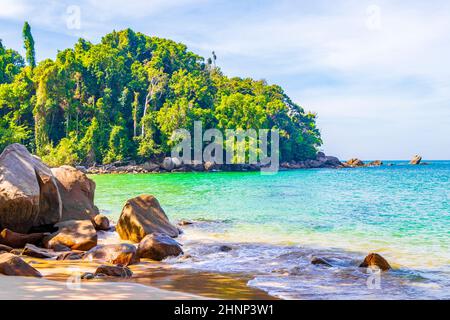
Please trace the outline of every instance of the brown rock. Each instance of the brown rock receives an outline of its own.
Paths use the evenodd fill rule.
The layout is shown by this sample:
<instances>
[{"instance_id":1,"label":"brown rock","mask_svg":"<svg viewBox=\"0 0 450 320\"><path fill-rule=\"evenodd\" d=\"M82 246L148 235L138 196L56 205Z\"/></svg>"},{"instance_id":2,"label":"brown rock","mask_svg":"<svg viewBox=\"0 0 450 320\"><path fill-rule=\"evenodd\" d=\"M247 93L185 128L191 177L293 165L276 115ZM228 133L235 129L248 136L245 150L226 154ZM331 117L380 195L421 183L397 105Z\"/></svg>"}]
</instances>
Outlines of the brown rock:
<instances>
[{"instance_id":1,"label":"brown rock","mask_svg":"<svg viewBox=\"0 0 450 320\"><path fill-rule=\"evenodd\" d=\"M354 167L361 167L365 166L364 162L359 159L355 158L349 160L345 163L349 166Z\"/></svg>"},{"instance_id":2,"label":"brown rock","mask_svg":"<svg viewBox=\"0 0 450 320\"><path fill-rule=\"evenodd\" d=\"M56 232L44 238L44 246L51 249L57 245L63 245L75 250L87 251L97 245L97 236L96 231L94 227L90 221L84 220L77 221L73 220L58 223L54 226L58 228Z\"/></svg>"},{"instance_id":3,"label":"brown rock","mask_svg":"<svg viewBox=\"0 0 450 320\"><path fill-rule=\"evenodd\" d=\"M21 255L25 255L31 257L46 259L54 258L58 256L58 254L53 251L51 251L47 249L39 248L34 245L30 244L27 244L21 253Z\"/></svg>"},{"instance_id":4,"label":"brown rock","mask_svg":"<svg viewBox=\"0 0 450 320\"><path fill-rule=\"evenodd\" d=\"M367 166L372 166L370 167L378 166L382 166L383 164L383 162L379 160L374 161L370 162Z\"/></svg>"},{"instance_id":5,"label":"brown rock","mask_svg":"<svg viewBox=\"0 0 450 320\"><path fill-rule=\"evenodd\" d=\"M56 181L51 171L39 158L32 156L24 146L19 144L12 144L5 148L0 157L0 227L9 229L16 232L25 233L29 232L32 227L38 227L52 225L60 220L62 204Z\"/></svg>"},{"instance_id":6,"label":"brown rock","mask_svg":"<svg viewBox=\"0 0 450 320\"><path fill-rule=\"evenodd\" d=\"M94 225L97 230L101 230L106 231L110 229L110 222L108 218L105 215L99 214L94 217L93 222Z\"/></svg>"},{"instance_id":7,"label":"brown rock","mask_svg":"<svg viewBox=\"0 0 450 320\"><path fill-rule=\"evenodd\" d=\"M123 266L134 264L139 262L139 258L137 254L137 251L135 246L131 244L110 244L108 245L100 245L93 248L86 253L84 257L84 260L104 262L117 265L125 265Z\"/></svg>"},{"instance_id":8,"label":"brown rock","mask_svg":"<svg viewBox=\"0 0 450 320\"><path fill-rule=\"evenodd\" d=\"M62 216L61 221L76 220L91 220L99 213L97 208L94 204L94 195L96 186L94 181L87 177L82 171L70 166L62 166L51 170L56 179L61 196L62 202Z\"/></svg>"},{"instance_id":9,"label":"brown rock","mask_svg":"<svg viewBox=\"0 0 450 320\"><path fill-rule=\"evenodd\" d=\"M145 258L160 261L170 256L177 256L184 253L183 252L179 243L167 235L163 234L150 234L145 237L139 244L137 252L140 258Z\"/></svg>"},{"instance_id":10,"label":"brown rock","mask_svg":"<svg viewBox=\"0 0 450 320\"><path fill-rule=\"evenodd\" d=\"M31 244L35 244L40 243L46 234L44 233L21 234L21 233L14 232L8 229L4 229L0 234L0 244L6 245L13 248L24 248L26 244L30 243Z\"/></svg>"},{"instance_id":11,"label":"brown rock","mask_svg":"<svg viewBox=\"0 0 450 320\"><path fill-rule=\"evenodd\" d=\"M359 267L363 267L365 268L375 266L379 267L382 271L386 271L390 269L391 269L391 267L387 261L380 255L376 253L370 253L369 255L365 257L364 261L361 263Z\"/></svg>"},{"instance_id":12,"label":"brown rock","mask_svg":"<svg viewBox=\"0 0 450 320\"><path fill-rule=\"evenodd\" d=\"M419 155L415 155L410 162L411 165L419 165L421 163L422 159L423 158Z\"/></svg>"},{"instance_id":13,"label":"brown rock","mask_svg":"<svg viewBox=\"0 0 450 320\"><path fill-rule=\"evenodd\" d=\"M168 218L155 197L150 195L141 195L141 196L128 200L123 209L118 222L116 226L116 230L122 239L126 240L130 240L137 243L141 241L146 235L154 233L163 233L176 238L179 234L179 230L169 222Z\"/></svg>"},{"instance_id":14,"label":"brown rock","mask_svg":"<svg viewBox=\"0 0 450 320\"><path fill-rule=\"evenodd\" d=\"M132 277L132 272L128 267L124 266L120 266L100 265L95 272L95 276L102 275L117 277L127 278Z\"/></svg>"},{"instance_id":15,"label":"brown rock","mask_svg":"<svg viewBox=\"0 0 450 320\"><path fill-rule=\"evenodd\" d=\"M21 258L14 255L10 253L4 253L0 255L0 274L11 276L37 277L42 277L39 271L38 271L23 260Z\"/></svg>"}]
</instances>

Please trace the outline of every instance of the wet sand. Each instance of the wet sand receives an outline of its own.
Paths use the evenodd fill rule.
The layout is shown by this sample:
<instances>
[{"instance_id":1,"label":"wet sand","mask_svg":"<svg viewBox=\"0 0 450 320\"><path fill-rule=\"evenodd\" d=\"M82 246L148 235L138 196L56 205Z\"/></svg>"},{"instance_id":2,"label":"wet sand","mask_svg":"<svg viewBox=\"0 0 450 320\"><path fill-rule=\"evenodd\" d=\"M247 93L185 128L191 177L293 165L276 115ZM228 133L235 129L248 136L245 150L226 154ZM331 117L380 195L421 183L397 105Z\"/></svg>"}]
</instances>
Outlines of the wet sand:
<instances>
[{"instance_id":1,"label":"wet sand","mask_svg":"<svg viewBox=\"0 0 450 320\"><path fill-rule=\"evenodd\" d=\"M247 286L247 282L252 278L248 275L234 274L224 274L187 270L174 269L167 265L160 263L149 261L143 261L136 265L128 266L133 272L133 277L128 279L111 277L89 280L80 280L79 277L83 272L94 272L99 264L94 262L78 261L55 261L23 257L44 275L45 279L61 282L75 281L80 281L81 287L86 283L95 287L95 284L109 284L111 288L118 286L116 290L119 294L120 286L124 284L132 284L144 287L157 288L165 291L203 297L216 299L257 300L271 300L276 299L261 290Z\"/></svg>"}]
</instances>

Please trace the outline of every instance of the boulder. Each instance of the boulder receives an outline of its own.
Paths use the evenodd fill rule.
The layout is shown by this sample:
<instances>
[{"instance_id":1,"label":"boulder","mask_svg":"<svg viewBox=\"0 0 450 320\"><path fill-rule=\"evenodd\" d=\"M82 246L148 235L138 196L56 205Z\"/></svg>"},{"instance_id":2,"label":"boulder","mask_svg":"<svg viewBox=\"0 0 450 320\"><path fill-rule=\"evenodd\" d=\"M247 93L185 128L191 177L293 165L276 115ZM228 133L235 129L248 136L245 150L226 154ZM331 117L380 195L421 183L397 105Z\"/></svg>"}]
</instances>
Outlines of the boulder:
<instances>
[{"instance_id":1,"label":"boulder","mask_svg":"<svg viewBox=\"0 0 450 320\"><path fill-rule=\"evenodd\" d=\"M142 195L135 198L128 200L122 210L121 215L116 226L116 230L122 239L126 240L130 240L136 243L140 242L146 235L154 233L163 233L175 238L179 235L179 231L176 226L172 225L158 201L154 196L148 195Z\"/></svg>"},{"instance_id":2,"label":"boulder","mask_svg":"<svg viewBox=\"0 0 450 320\"><path fill-rule=\"evenodd\" d=\"M175 168L175 164L173 162L172 158L168 157L165 157L161 165L162 168L168 171L170 171L174 169Z\"/></svg>"},{"instance_id":3,"label":"boulder","mask_svg":"<svg viewBox=\"0 0 450 320\"><path fill-rule=\"evenodd\" d=\"M125 265L123 266L134 264L139 262L139 258L137 254L137 251L135 246L131 244L124 244L118 244L100 245L93 248L87 252L84 257L84 260L104 262L117 265Z\"/></svg>"},{"instance_id":4,"label":"boulder","mask_svg":"<svg viewBox=\"0 0 450 320\"><path fill-rule=\"evenodd\" d=\"M45 247L51 249L58 245L63 245L75 250L87 251L97 245L97 236L96 231L94 227L90 221L84 220L74 221L76 220L70 220L68 221L61 222L54 225L59 229L56 232L44 238L43 242Z\"/></svg>"},{"instance_id":5,"label":"boulder","mask_svg":"<svg viewBox=\"0 0 450 320\"><path fill-rule=\"evenodd\" d=\"M419 165L421 163L422 159L423 158L419 155L415 155L410 162L411 165Z\"/></svg>"},{"instance_id":6,"label":"boulder","mask_svg":"<svg viewBox=\"0 0 450 320\"><path fill-rule=\"evenodd\" d=\"M86 174L76 168L69 166L62 166L51 170L56 179L62 200L62 216L61 221L76 220L91 220L99 213L98 209L94 204L95 182L88 178Z\"/></svg>"},{"instance_id":7,"label":"boulder","mask_svg":"<svg viewBox=\"0 0 450 320\"><path fill-rule=\"evenodd\" d=\"M369 255L365 257L364 261L358 266L366 268L375 266L379 268L383 271L387 271L387 270L391 269L391 267L387 261L380 255L376 253L370 253Z\"/></svg>"},{"instance_id":8,"label":"boulder","mask_svg":"<svg viewBox=\"0 0 450 320\"><path fill-rule=\"evenodd\" d=\"M132 272L128 267L124 266L120 266L100 265L96 270L94 275L96 276L100 275L104 275L108 276L117 277L127 278L132 277Z\"/></svg>"},{"instance_id":9,"label":"boulder","mask_svg":"<svg viewBox=\"0 0 450 320\"><path fill-rule=\"evenodd\" d=\"M32 228L52 225L61 219L62 206L60 194L57 185L56 180L51 171L40 159L30 154L25 146L18 144L12 144L5 148L0 157L0 228L7 228L15 232L26 233Z\"/></svg>"},{"instance_id":10,"label":"boulder","mask_svg":"<svg viewBox=\"0 0 450 320\"><path fill-rule=\"evenodd\" d=\"M316 265L324 265L328 267L332 267L332 264L327 261L326 259L319 257L312 257L311 262L311 264Z\"/></svg>"},{"instance_id":11,"label":"boulder","mask_svg":"<svg viewBox=\"0 0 450 320\"><path fill-rule=\"evenodd\" d=\"M27 244L21 253L21 255L23 255L31 257L45 259L56 258L59 254L49 250L37 247L36 246L31 244Z\"/></svg>"},{"instance_id":12,"label":"boulder","mask_svg":"<svg viewBox=\"0 0 450 320\"><path fill-rule=\"evenodd\" d=\"M0 274L11 276L37 277L42 277L39 271L38 271L27 263L22 259L10 253L4 253L0 255Z\"/></svg>"},{"instance_id":13,"label":"boulder","mask_svg":"<svg viewBox=\"0 0 450 320\"><path fill-rule=\"evenodd\" d=\"M142 168L147 171L151 172L156 170L159 169L160 166L158 164L151 162L144 162L146 163L142 164Z\"/></svg>"},{"instance_id":14,"label":"boulder","mask_svg":"<svg viewBox=\"0 0 450 320\"><path fill-rule=\"evenodd\" d=\"M177 256L184 253L183 252L179 243L167 235L163 234L150 234L145 237L139 244L138 248L137 253L140 258L145 258L160 261L170 256Z\"/></svg>"},{"instance_id":15,"label":"boulder","mask_svg":"<svg viewBox=\"0 0 450 320\"><path fill-rule=\"evenodd\" d=\"M172 158L172 162L174 165L174 169L179 169L183 167L183 160L177 157L172 157L171 160Z\"/></svg>"},{"instance_id":16,"label":"boulder","mask_svg":"<svg viewBox=\"0 0 450 320\"><path fill-rule=\"evenodd\" d=\"M378 166L382 166L383 164L383 162L379 160L374 160L376 161L373 161L367 164L367 166L374 167Z\"/></svg>"},{"instance_id":17,"label":"boulder","mask_svg":"<svg viewBox=\"0 0 450 320\"><path fill-rule=\"evenodd\" d=\"M37 244L41 242L46 235L46 233L39 233L23 234L12 231L8 229L3 229L0 235L0 244L6 245L13 248L24 248L26 244Z\"/></svg>"},{"instance_id":18,"label":"boulder","mask_svg":"<svg viewBox=\"0 0 450 320\"><path fill-rule=\"evenodd\" d=\"M345 163L349 166L352 167L361 167L365 166L364 162L357 158L353 158L349 160Z\"/></svg>"},{"instance_id":19,"label":"boulder","mask_svg":"<svg viewBox=\"0 0 450 320\"><path fill-rule=\"evenodd\" d=\"M96 215L93 220L94 228L95 226L96 230L101 230L106 231L110 229L110 222L108 218L104 215L101 214L97 215Z\"/></svg>"}]
</instances>

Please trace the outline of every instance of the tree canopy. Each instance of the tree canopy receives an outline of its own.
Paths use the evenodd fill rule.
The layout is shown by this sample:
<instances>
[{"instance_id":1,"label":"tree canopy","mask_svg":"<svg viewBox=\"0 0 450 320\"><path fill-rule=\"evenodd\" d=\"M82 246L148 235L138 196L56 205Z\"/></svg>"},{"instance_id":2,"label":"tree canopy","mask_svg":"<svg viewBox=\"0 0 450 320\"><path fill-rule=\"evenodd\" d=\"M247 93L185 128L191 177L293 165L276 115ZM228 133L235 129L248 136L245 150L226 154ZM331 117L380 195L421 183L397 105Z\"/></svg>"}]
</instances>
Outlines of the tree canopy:
<instances>
[{"instance_id":1,"label":"tree canopy","mask_svg":"<svg viewBox=\"0 0 450 320\"><path fill-rule=\"evenodd\" d=\"M314 157L321 142L320 133L316 125L316 115L305 111L288 97L280 86L267 84L263 79L258 81L248 78L230 78L224 75L216 65L216 57L205 59L187 50L186 45L166 39L148 36L128 29L108 34L97 45L80 38L74 47L59 52L55 60L48 59L35 63L34 42L27 22L24 27L24 42L28 66L17 52L4 47L0 40L0 150L10 143L22 142L51 165L107 163L129 159L143 161L168 154L172 145L171 134L175 129L184 128L192 131L194 121L202 121L204 130L209 128L230 129L279 129L281 134L280 146L282 160L302 160Z\"/></svg>"}]
</instances>

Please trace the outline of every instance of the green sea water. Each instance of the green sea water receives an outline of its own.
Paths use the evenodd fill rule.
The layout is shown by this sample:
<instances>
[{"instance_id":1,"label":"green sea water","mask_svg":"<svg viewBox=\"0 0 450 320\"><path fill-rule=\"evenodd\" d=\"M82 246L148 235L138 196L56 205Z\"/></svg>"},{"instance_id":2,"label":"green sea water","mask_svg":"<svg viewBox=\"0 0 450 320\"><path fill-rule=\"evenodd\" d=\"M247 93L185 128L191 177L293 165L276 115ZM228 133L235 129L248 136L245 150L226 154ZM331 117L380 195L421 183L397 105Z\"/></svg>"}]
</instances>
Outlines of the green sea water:
<instances>
[{"instance_id":1,"label":"green sea water","mask_svg":"<svg viewBox=\"0 0 450 320\"><path fill-rule=\"evenodd\" d=\"M429 165L413 166L397 161L394 166L353 169L329 169L282 171L275 175L262 175L258 172L101 175L92 177L97 184L96 205L116 221L126 200L140 194L152 194L157 197L171 220L187 219L198 220L198 224L186 229L182 239L193 255L199 257L195 261L173 262L177 267L197 268L227 272L246 272L258 274L250 284L284 298L369 298L378 297L409 298L450 298L450 161L432 161ZM385 277L385 291L369 291L365 289L367 276L351 267L370 252L378 252L388 259L397 271ZM314 255L326 256L335 261L334 275L330 277L330 270L312 269L308 260ZM231 244L237 249L228 255L207 249L223 243ZM352 277L357 277L358 289L355 293Z\"/></svg>"}]
</instances>

